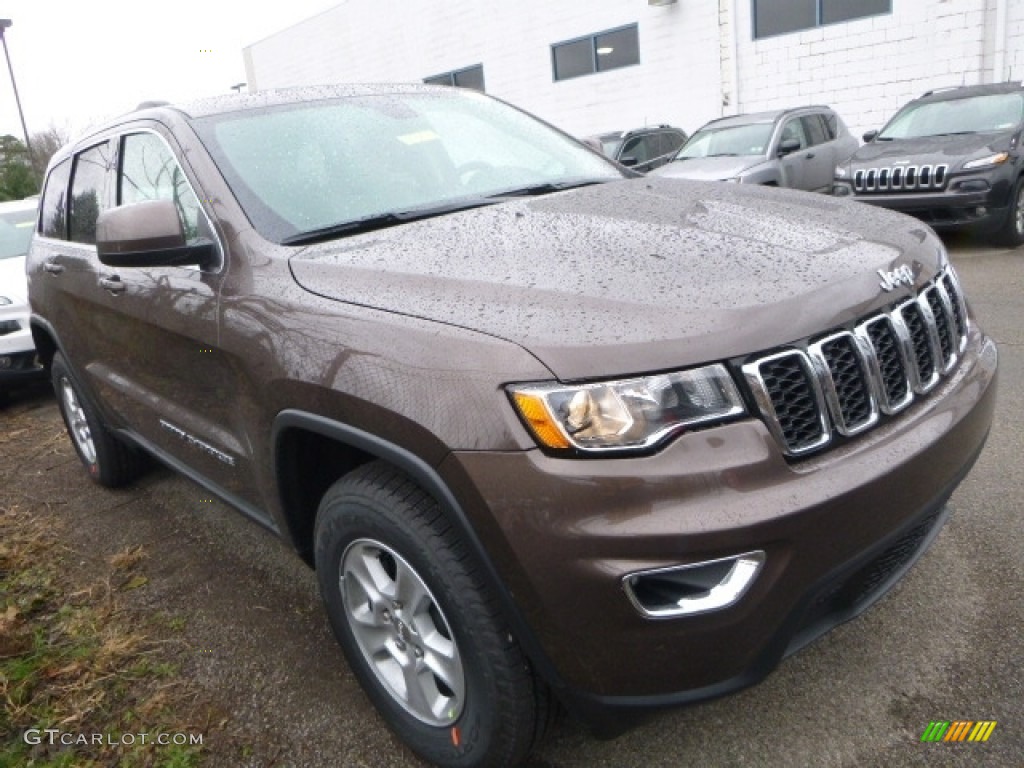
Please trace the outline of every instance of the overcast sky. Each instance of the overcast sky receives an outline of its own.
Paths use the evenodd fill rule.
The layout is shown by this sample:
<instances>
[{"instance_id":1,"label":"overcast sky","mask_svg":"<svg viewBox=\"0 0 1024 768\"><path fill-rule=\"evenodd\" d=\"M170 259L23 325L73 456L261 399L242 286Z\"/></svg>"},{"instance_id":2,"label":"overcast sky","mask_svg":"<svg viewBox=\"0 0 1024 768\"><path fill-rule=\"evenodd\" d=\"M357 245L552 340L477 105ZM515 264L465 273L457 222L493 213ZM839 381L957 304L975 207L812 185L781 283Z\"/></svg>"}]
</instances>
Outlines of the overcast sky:
<instances>
[{"instance_id":1,"label":"overcast sky","mask_svg":"<svg viewBox=\"0 0 1024 768\"><path fill-rule=\"evenodd\" d=\"M229 92L232 85L245 80L242 48L341 3L345 0L289 0L262 3L258 0L174 0L150 3L145 0L0 0L0 17L14 21L5 35L29 134L54 126L73 134L106 117L129 111L142 101L152 99L183 100ZM6 63L0 56L0 133L23 137Z\"/></svg>"}]
</instances>

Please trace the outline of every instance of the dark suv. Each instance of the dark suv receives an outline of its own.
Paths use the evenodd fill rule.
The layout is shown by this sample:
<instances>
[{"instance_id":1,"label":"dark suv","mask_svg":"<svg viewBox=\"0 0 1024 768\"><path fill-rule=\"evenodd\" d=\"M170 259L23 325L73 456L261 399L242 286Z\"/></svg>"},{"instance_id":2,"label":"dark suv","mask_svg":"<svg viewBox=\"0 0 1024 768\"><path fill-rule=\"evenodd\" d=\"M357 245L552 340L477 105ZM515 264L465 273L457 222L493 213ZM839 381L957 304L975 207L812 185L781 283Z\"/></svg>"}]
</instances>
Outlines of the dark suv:
<instances>
[{"instance_id":1,"label":"dark suv","mask_svg":"<svg viewBox=\"0 0 1024 768\"><path fill-rule=\"evenodd\" d=\"M933 90L903 107L881 130L864 134L866 145L835 169L834 194L914 215L937 229L968 229L992 235L999 242L1013 247L1024 243L1024 113L1024 91L1018 82Z\"/></svg>"},{"instance_id":2,"label":"dark suv","mask_svg":"<svg viewBox=\"0 0 1024 768\"><path fill-rule=\"evenodd\" d=\"M603 153L610 158L636 171L645 173L666 164L687 140L687 134L678 128L663 124L625 131L614 131L585 138L584 142Z\"/></svg>"},{"instance_id":3,"label":"dark suv","mask_svg":"<svg viewBox=\"0 0 1024 768\"><path fill-rule=\"evenodd\" d=\"M977 458L989 429L995 400L996 350L975 322L941 241L915 220L888 212L789 191L639 178L524 113L481 94L431 86L350 87L236 95L188 106L150 106L105 125L54 155L28 264L34 340L52 378L72 442L93 480L110 487L131 481L148 453L189 477L292 545L316 570L328 617L357 678L396 732L424 758L444 766L512 765L522 760L543 733L556 700L606 734L623 728L639 713L725 694L760 680L785 656L869 606L922 554L947 518L946 501Z\"/></svg>"}]
</instances>

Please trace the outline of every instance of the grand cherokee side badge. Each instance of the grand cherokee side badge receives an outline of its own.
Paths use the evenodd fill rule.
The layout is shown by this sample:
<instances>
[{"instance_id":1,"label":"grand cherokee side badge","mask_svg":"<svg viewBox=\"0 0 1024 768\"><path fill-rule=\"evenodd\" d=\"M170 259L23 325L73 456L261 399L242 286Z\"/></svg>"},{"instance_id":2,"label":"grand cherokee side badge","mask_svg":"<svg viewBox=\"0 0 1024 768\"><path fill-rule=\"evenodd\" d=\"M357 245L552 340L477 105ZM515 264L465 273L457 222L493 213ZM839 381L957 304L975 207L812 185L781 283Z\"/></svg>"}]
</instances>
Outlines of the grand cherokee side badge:
<instances>
[{"instance_id":1,"label":"grand cherokee side badge","mask_svg":"<svg viewBox=\"0 0 1024 768\"><path fill-rule=\"evenodd\" d=\"M889 272L880 269L876 272L883 278L879 285L886 291L890 291L902 284L909 286L913 284L914 275L913 271L909 265L903 265Z\"/></svg>"}]
</instances>

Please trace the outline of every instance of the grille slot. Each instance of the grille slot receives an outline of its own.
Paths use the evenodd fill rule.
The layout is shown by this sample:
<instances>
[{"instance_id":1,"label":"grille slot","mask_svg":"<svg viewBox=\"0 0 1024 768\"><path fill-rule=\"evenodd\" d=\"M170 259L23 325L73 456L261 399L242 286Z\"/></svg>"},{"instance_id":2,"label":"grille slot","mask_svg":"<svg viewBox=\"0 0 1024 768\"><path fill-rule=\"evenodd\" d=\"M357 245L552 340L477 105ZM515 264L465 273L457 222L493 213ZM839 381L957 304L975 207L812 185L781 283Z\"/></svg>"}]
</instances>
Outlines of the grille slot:
<instances>
[{"instance_id":1,"label":"grille slot","mask_svg":"<svg viewBox=\"0 0 1024 768\"><path fill-rule=\"evenodd\" d=\"M892 416L935 387L943 376L954 369L967 343L968 322L964 301L954 274L948 269L914 298L860 321L853 330L838 330L816 341L794 344L792 348L757 357L742 366L744 377L767 425L788 455L796 457L813 452L828 444L835 433L850 437L873 427L883 415Z\"/></svg>"},{"instance_id":2,"label":"grille slot","mask_svg":"<svg viewBox=\"0 0 1024 768\"><path fill-rule=\"evenodd\" d=\"M825 404L819 381L809 358L801 350L792 350L764 358L743 368L763 411L770 414L769 427L790 455L799 455L813 450L829 442L828 425L825 419Z\"/></svg>"}]
</instances>

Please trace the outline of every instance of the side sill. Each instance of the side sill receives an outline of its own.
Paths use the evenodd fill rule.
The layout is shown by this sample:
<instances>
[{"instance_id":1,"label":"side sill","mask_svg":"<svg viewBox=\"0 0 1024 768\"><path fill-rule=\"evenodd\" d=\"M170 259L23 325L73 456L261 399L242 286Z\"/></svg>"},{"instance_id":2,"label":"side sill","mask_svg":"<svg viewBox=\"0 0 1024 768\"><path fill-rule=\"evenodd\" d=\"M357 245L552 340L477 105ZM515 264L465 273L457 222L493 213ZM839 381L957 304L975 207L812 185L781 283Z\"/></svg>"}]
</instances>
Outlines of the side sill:
<instances>
[{"instance_id":1,"label":"side sill","mask_svg":"<svg viewBox=\"0 0 1024 768\"><path fill-rule=\"evenodd\" d=\"M216 496L250 520L276 535L281 536L281 530L265 512L196 472L187 465L133 432L126 430L117 430L118 437L135 445L167 466Z\"/></svg>"}]
</instances>

